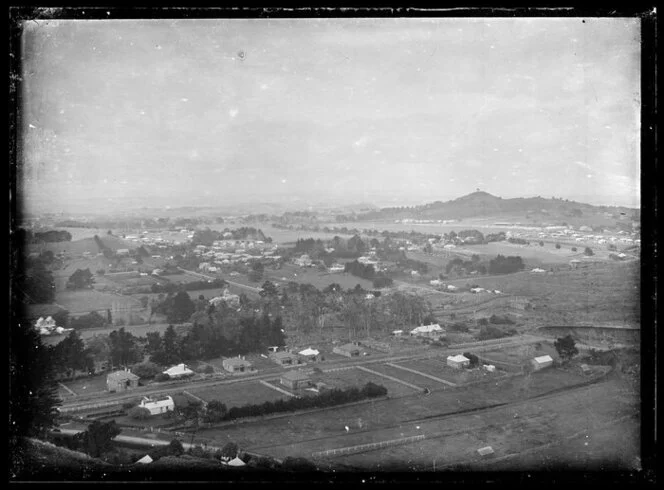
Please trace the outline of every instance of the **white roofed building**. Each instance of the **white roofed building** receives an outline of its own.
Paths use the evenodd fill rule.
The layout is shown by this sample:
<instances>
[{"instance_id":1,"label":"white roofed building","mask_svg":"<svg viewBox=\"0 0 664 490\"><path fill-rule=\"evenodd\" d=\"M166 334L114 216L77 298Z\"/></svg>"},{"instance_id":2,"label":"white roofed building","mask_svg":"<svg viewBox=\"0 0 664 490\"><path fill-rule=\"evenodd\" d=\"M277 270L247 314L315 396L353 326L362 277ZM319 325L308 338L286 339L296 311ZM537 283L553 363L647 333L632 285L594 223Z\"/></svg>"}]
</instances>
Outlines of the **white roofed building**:
<instances>
[{"instance_id":1,"label":"white roofed building","mask_svg":"<svg viewBox=\"0 0 664 490\"><path fill-rule=\"evenodd\" d=\"M415 328L410 331L410 336L431 337L437 337L444 333L444 329L438 324L429 324L431 325L420 326Z\"/></svg>"},{"instance_id":2,"label":"white roofed building","mask_svg":"<svg viewBox=\"0 0 664 490\"><path fill-rule=\"evenodd\" d=\"M544 368L552 366L553 360L551 356L547 355L543 356L539 356L531 360L532 367L536 370L544 369Z\"/></svg>"},{"instance_id":3,"label":"white roofed building","mask_svg":"<svg viewBox=\"0 0 664 490\"><path fill-rule=\"evenodd\" d=\"M166 396L156 399L152 399L144 396L139 405L139 407L148 409L151 415L156 415L168 412L169 411L173 411L175 406L174 402L171 396Z\"/></svg>"},{"instance_id":4,"label":"white roofed building","mask_svg":"<svg viewBox=\"0 0 664 490\"><path fill-rule=\"evenodd\" d=\"M464 356L460 354L454 356L447 356L447 365L453 368L457 369L461 369L470 365L470 360Z\"/></svg>"},{"instance_id":5,"label":"white roofed building","mask_svg":"<svg viewBox=\"0 0 664 490\"><path fill-rule=\"evenodd\" d=\"M193 375L195 372L190 369L183 363L172 367L162 372L172 378L177 378L189 376Z\"/></svg>"}]
</instances>

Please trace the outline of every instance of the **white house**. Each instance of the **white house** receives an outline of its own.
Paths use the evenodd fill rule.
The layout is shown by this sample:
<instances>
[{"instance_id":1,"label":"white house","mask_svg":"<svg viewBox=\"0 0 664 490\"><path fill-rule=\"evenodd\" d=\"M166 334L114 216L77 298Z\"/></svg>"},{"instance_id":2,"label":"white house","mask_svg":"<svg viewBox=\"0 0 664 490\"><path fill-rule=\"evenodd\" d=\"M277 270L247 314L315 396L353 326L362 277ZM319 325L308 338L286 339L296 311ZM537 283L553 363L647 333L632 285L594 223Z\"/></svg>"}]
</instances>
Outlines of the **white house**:
<instances>
[{"instance_id":1,"label":"white house","mask_svg":"<svg viewBox=\"0 0 664 490\"><path fill-rule=\"evenodd\" d=\"M421 326L417 327L410 331L410 336L421 336L428 337L437 336L445 332L439 324L431 324L429 325Z\"/></svg>"},{"instance_id":2,"label":"white house","mask_svg":"<svg viewBox=\"0 0 664 490\"><path fill-rule=\"evenodd\" d=\"M442 281L438 280L439 279L429 280L431 286L437 287L442 285Z\"/></svg>"},{"instance_id":3,"label":"white house","mask_svg":"<svg viewBox=\"0 0 664 490\"><path fill-rule=\"evenodd\" d=\"M553 364L553 360L550 355L547 355L543 356L535 357L535 358L531 360L531 363L536 371L550 366Z\"/></svg>"},{"instance_id":4,"label":"white house","mask_svg":"<svg viewBox=\"0 0 664 490\"><path fill-rule=\"evenodd\" d=\"M312 266L312 261L308 254L303 254L302 256L294 260L295 264L300 266L303 267Z\"/></svg>"},{"instance_id":5,"label":"white house","mask_svg":"<svg viewBox=\"0 0 664 490\"><path fill-rule=\"evenodd\" d=\"M543 269L539 268L533 268L531 271L531 272L536 273L540 273L547 272Z\"/></svg>"},{"instance_id":6,"label":"white house","mask_svg":"<svg viewBox=\"0 0 664 490\"><path fill-rule=\"evenodd\" d=\"M403 332L403 330L395 330L393 331L392 332L392 336L398 337L402 336Z\"/></svg>"},{"instance_id":7,"label":"white house","mask_svg":"<svg viewBox=\"0 0 664 490\"><path fill-rule=\"evenodd\" d=\"M476 288L471 288L470 291L474 293L480 293L486 290L483 288L478 287Z\"/></svg>"},{"instance_id":8,"label":"white house","mask_svg":"<svg viewBox=\"0 0 664 490\"><path fill-rule=\"evenodd\" d=\"M129 249L118 249L116 252L117 255L120 256L128 256L129 254Z\"/></svg>"},{"instance_id":9,"label":"white house","mask_svg":"<svg viewBox=\"0 0 664 490\"><path fill-rule=\"evenodd\" d=\"M168 412L169 411L173 411L175 406L174 402L171 396L167 396L157 399L151 399L144 396L139 406L140 407L148 409L151 415L155 415Z\"/></svg>"},{"instance_id":10,"label":"white house","mask_svg":"<svg viewBox=\"0 0 664 490\"><path fill-rule=\"evenodd\" d=\"M162 373L165 374L172 378L178 378L193 375L195 372L190 369L183 363L172 367Z\"/></svg>"},{"instance_id":11,"label":"white house","mask_svg":"<svg viewBox=\"0 0 664 490\"><path fill-rule=\"evenodd\" d=\"M146 455L137 461L135 462L137 463L144 464L148 464L153 462L153 460L150 456L146 454Z\"/></svg>"},{"instance_id":12,"label":"white house","mask_svg":"<svg viewBox=\"0 0 664 490\"><path fill-rule=\"evenodd\" d=\"M457 369L461 369L470 365L470 360L464 356L459 354L455 356L447 356L447 365L453 368Z\"/></svg>"},{"instance_id":13,"label":"white house","mask_svg":"<svg viewBox=\"0 0 664 490\"><path fill-rule=\"evenodd\" d=\"M329 268L329 272L332 273L344 272L345 268L345 266L344 265L335 263Z\"/></svg>"},{"instance_id":14,"label":"white house","mask_svg":"<svg viewBox=\"0 0 664 490\"><path fill-rule=\"evenodd\" d=\"M453 291L457 289L457 287L453 285L448 285L447 288L448 290Z\"/></svg>"}]
</instances>

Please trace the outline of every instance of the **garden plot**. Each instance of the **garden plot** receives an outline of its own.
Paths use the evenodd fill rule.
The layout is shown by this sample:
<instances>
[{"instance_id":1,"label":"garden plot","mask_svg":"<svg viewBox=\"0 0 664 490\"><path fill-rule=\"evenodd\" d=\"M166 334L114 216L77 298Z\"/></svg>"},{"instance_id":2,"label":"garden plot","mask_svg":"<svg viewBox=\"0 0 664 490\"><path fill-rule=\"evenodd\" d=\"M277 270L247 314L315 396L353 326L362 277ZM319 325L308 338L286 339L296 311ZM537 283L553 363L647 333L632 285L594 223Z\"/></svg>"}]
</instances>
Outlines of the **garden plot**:
<instances>
[{"instance_id":1,"label":"garden plot","mask_svg":"<svg viewBox=\"0 0 664 490\"><path fill-rule=\"evenodd\" d=\"M90 377L82 378L70 381L61 380L60 382L78 395L94 393L106 392L107 388L106 381L106 372L105 374ZM73 396L61 387L59 388L64 391L69 396Z\"/></svg>"},{"instance_id":2,"label":"garden plot","mask_svg":"<svg viewBox=\"0 0 664 490\"><path fill-rule=\"evenodd\" d=\"M217 400L225 404L229 408L236 406L242 406L250 404L260 404L269 401L275 401L279 399L286 399L287 396L256 381L228 384L222 384L205 388L186 390L191 394L208 402L213 400Z\"/></svg>"}]
</instances>

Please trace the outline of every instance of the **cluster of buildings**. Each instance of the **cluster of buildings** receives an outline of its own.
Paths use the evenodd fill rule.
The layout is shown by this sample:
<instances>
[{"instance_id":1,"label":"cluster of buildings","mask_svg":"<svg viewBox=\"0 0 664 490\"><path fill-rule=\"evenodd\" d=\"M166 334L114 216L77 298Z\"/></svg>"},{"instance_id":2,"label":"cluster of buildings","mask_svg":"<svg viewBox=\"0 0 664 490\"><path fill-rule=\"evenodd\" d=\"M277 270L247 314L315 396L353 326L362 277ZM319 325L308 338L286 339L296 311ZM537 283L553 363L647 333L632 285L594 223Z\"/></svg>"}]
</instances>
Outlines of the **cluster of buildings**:
<instances>
[{"instance_id":1,"label":"cluster of buildings","mask_svg":"<svg viewBox=\"0 0 664 490\"><path fill-rule=\"evenodd\" d=\"M276 254L277 247L267 244L262 241L232 240L215 241L211 247L203 245L197 245L193 253L207 260L199 264L199 269L206 272L217 272L219 267L237 264L245 264L253 260L261 259L263 261L277 261L282 258Z\"/></svg>"}]
</instances>

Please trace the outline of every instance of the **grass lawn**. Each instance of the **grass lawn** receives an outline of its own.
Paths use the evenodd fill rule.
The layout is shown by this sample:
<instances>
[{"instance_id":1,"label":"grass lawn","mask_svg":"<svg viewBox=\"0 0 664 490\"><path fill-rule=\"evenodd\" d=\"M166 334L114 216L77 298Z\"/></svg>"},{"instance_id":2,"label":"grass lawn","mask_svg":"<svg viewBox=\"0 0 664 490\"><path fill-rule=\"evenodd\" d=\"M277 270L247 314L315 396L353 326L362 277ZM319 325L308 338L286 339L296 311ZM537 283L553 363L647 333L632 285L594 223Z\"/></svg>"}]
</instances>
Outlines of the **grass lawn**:
<instances>
[{"instance_id":1,"label":"grass lawn","mask_svg":"<svg viewBox=\"0 0 664 490\"><path fill-rule=\"evenodd\" d=\"M305 268L296 266L289 264L285 264L282 269L274 271L270 270L266 270L265 274L266 278L279 283L286 283L291 281L303 284L311 284L319 289L323 289L328 286L335 283L340 285L344 289L353 289L358 283L364 289L368 290L373 289L372 282L352 275L347 273L332 273L318 271L314 268Z\"/></svg>"},{"instance_id":2,"label":"grass lawn","mask_svg":"<svg viewBox=\"0 0 664 490\"><path fill-rule=\"evenodd\" d=\"M278 399L286 398L286 396L275 390L271 389L256 381L247 383L224 385L219 385L198 390L186 390L195 395L207 401L218 400L222 402L229 408L233 406L242 406L248 404L259 404L268 401L274 401Z\"/></svg>"},{"instance_id":3,"label":"grass lawn","mask_svg":"<svg viewBox=\"0 0 664 490\"><path fill-rule=\"evenodd\" d=\"M101 392L106 392L106 374L91 376L93 377L82 378L71 381L62 380L60 382L79 395Z\"/></svg>"}]
</instances>

